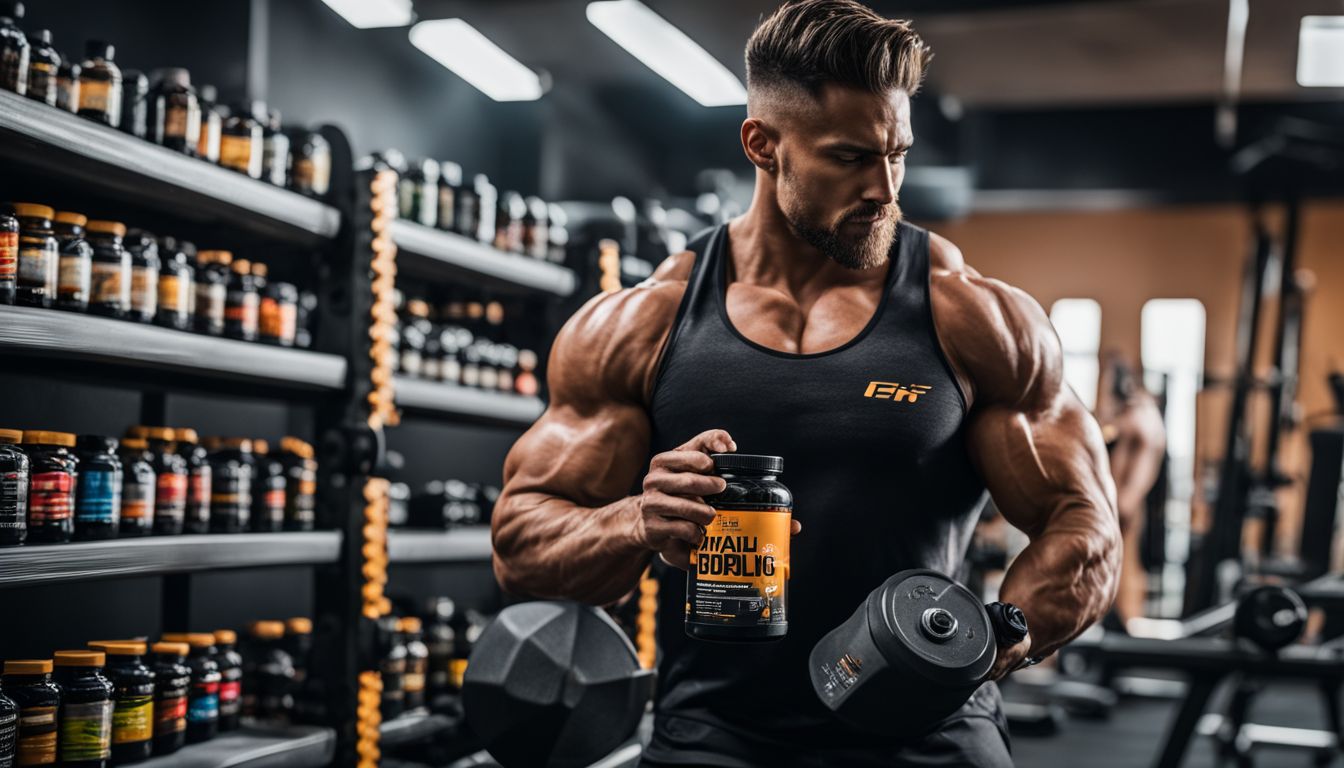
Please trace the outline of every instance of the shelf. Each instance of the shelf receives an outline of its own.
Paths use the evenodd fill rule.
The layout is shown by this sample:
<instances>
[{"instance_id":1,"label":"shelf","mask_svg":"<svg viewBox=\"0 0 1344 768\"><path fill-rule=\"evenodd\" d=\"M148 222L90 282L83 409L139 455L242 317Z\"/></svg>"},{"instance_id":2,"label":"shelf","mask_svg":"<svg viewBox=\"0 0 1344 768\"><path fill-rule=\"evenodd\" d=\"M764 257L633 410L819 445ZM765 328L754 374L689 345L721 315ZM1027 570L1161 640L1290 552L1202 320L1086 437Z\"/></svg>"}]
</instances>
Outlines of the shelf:
<instances>
[{"instance_id":1,"label":"shelf","mask_svg":"<svg viewBox=\"0 0 1344 768\"><path fill-rule=\"evenodd\" d=\"M335 563L339 555L341 534L334 531L312 532L220 534L167 536L58 544L42 544L0 549L0 588L128 576L165 574L231 568Z\"/></svg>"},{"instance_id":2,"label":"shelf","mask_svg":"<svg viewBox=\"0 0 1344 768\"><path fill-rule=\"evenodd\" d=\"M527 428L542 414L545 406L539 398L488 391L451 384L399 376L395 381L395 401L397 406L406 410L425 413L452 420L486 423Z\"/></svg>"},{"instance_id":3,"label":"shelf","mask_svg":"<svg viewBox=\"0 0 1344 768\"><path fill-rule=\"evenodd\" d=\"M384 747L398 746L427 740L447 731L453 727L454 721L446 715L425 713L406 714L382 723L380 727L380 745Z\"/></svg>"},{"instance_id":4,"label":"shelf","mask_svg":"<svg viewBox=\"0 0 1344 768\"><path fill-rule=\"evenodd\" d=\"M397 219L392 226L393 238L398 247L398 265L412 272L431 275L443 274L493 286L544 292L562 296L570 296L577 289L577 278L572 270L552 263L501 251L464 236Z\"/></svg>"},{"instance_id":5,"label":"shelf","mask_svg":"<svg viewBox=\"0 0 1344 768\"><path fill-rule=\"evenodd\" d=\"M446 532L422 529L391 529L388 533L388 550L389 562L402 563L489 562L492 554L490 528L483 525L453 529Z\"/></svg>"},{"instance_id":6,"label":"shelf","mask_svg":"<svg viewBox=\"0 0 1344 768\"><path fill-rule=\"evenodd\" d=\"M54 181L77 182L80 187L157 209L188 220L224 224L268 237L304 244L315 244L336 237L342 221L336 208L216 165L181 154L12 93L0 91L0 156L12 165L23 165Z\"/></svg>"},{"instance_id":7,"label":"shelf","mask_svg":"<svg viewBox=\"0 0 1344 768\"><path fill-rule=\"evenodd\" d=\"M189 745L173 754L154 758L138 764L142 768L278 768L317 768L330 765L335 755L336 735L331 729L308 726L271 727L259 726L248 726L238 731L223 734L205 743Z\"/></svg>"},{"instance_id":8,"label":"shelf","mask_svg":"<svg viewBox=\"0 0 1344 768\"><path fill-rule=\"evenodd\" d=\"M30 307L0 306L0 353L13 353L83 362L102 363L137 369L174 372L212 379L222 378L290 388L337 390L345 385L346 361L339 356L218 338L109 318Z\"/></svg>"}]
</instances>

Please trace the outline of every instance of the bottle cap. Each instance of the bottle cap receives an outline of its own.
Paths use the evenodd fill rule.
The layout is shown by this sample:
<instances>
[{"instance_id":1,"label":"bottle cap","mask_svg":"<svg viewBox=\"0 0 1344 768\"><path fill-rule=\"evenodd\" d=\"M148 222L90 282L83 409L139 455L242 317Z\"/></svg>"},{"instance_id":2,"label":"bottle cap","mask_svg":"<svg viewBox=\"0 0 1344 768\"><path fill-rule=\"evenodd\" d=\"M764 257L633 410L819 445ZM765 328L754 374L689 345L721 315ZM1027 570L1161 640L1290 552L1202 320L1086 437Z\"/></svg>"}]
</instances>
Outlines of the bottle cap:
<instances>
[{"instance_id":1,"label":"bottle cap","mask_svg":"<svg viewBox=\"0 0 1344 768\"><path fill-rule=\"evenodd\" d=\"M81 449L94 451L107 452L114 452L118 449L119 442L116 438L112 437L97 435L80 435L77 440L77 444Z\"/></svg>"},{"instance_id":2,"label":"bottle cap","mask_svg":"<svg viewBox=\"0 0 1344 768\"><path fill-rule=\"evenodd\" d=\"M92 641L87 644L96 650L101 651L110 656L143 656L147 650L145 642L123 641Z\"/></svg>"},{"instance_id":3,"label":"bottle cap","mask_svg":"<svg viewBox=\"0 0 1344 768\"><path fill-rule=\"evenodd\" d=\"M234 645L237 641L237 636L235 630L225 629L215 630L213 634L216 643L222 645Z\"/></svg>"},{"instance_id":4,"label":"bottle cap","mask_svg":"<svg viewBox=\"0 0 1344 768\"><path fill-rule=\"evenodd\" d=\"M157 654L172 655L180 657L184 657L189 652L189 648L188 644L180 642L162 641L153 644L151 650Z\"/></svg>"},{"instance_id":5,"label":"bottle cap","mask_svg":"<svg viewBox=\"0 0 1344 768\"><path fill-rule=\"evenodd\" d=\"M196 445L199 441L198 433L193 428L179 428L174 430L175 441L192 445Z\"/></svg>"},{"instance_id":6,"label":"bottle cap","mask_svg":"<svg viewBox=\"0 0 1344 768\"><path fill-rule=\"evenodd\" d=\"M101 667L105 665L107 655L100 651L74 650L66 650L53 653L55 667Z\"/></svg>"},{"instance_id":7,"label":"bottle cap","mask_svg":"<svg viewBox=\"0 0 1344 768\"><path fill-rule=\"evenodd\" d=\"M244 453L253 453L253 441L248 438L214 438L215 443L219 449L227 449L237 450Z\"/></svg>"},{"instance_id":8,"label":"bottle cap","mask_svg":"<svg viewBox=\"0 0 1344 768\"><path fill-rule=\"evenodd\" d=\"M291 634L312 634L313 627L311 619L304 617L294 617L286 620L286 629Z\"/></svg>"},{"instance_id":9,"label":"bottle cap","mask_svg":"<svg viewBox=\"0 0 1344 768\"><path fill-rule=\"evenodd\" d=\"M455 187L460 186L462 181L462 169L460 165L454 162L448 161L444 161L440 163L440 179L442 183Z\"/></svg>"},{"instance_id":10,"label":"bottle cap","mask_svg":"<svg viewBox=\"0 0 1344 768\"><path fill-rule=\"evenodd\" d=\"M233 261L233 255L230 251L220 250L202 250L197 253L197 258L199 262L205 264L212 263L216 263L228 266Z\"/></svg>"},{"instance_id":11,"label":"bottle cap","mask_svg":"<svg viewBox=\"0 0 1344 768\"><path fill-rule=\"evenodd\" d=\"M21 20L25 14L25 8L21 2L7 1L9 2L0 2L0 18L8 18L14 21Z\"/></svg>"},{"instance_id":12,"label":"bottle cap","mask_svg":"<svg viewBox=\"0 0 1344 768\"><path fill-rule=\"evenodd\" d=\"M312 459L314 456L314 450L312 446L306 442L296 437L289 436L282 438L280 445L282 452L290 453L298 456L304 459Z\"/></svg>"},{"instance_id":13,"label":"bottle cap","mask_svg":"<svg viewBox=\"0 0 1344 768\"><path fill-rule=\"evenodd\" d=\"M267 455L269 452L269 445L267 441L263 439L253 439L251 442L251 449L254 454L261 455Z\"/></svg>"},{"instance_id":14,"label":"bottle cap","mask_svg":"<svg viewBox=\"0 0 1344 768\"><path fill-rule=\"evenodd\" d=\"M23 203L18 202L10 204L16 216L27 218L36 218L50 220L55 214L54 209L45 205L30 203Z\"/></svg>"},{"instance_id":15,"label":"bottle cap","mask_svg":"<svg viewBox=\"0 0 1344 768\"><path fill-rule=\"evenodd\" d=\"M187 68L178 68L163 68L154 71L152 79L158 83L174 85L180 88L191 88L190 72Z\"/></svg>"},{"instance_id":16,"label":"bottle cap","mask_svg":"<svg viewBox=\"0 0 1344 768\"><path fill-rule=\"evenodd\" d=\"M257 277L265 278L268 274L268 269L266 264L257 262L251 265L251 274Z\"/></svg>"},{"instance_id":17,"label":"bottle cap","mask_svg":"<svg viewBox=\"0 0 1344 768\"><path fill-rule=\"evenodd\" d=\"M47 29L42 29L35 32L29 36L30 41L35 41L41 44L50 45L53 39L52 32Z\"/></svg>"},{"instance_id":18,"label":"bottle cap","mask_svg":"<svg viewBox=\"0 0 1344 768\"><path fill-rule=\"evenodd\" d=\"M164 641L187 644L189 640L190 634L188 633L163 633L160 640Z\"/></svg>"},{"instance_id":19,"label":"bottle cap","mask_svg":"<svg viewBox=\"0 0 1344 768\"><path fill-rule=\"evenodd\" d=\"M257 621L252 624L250 628L250 632L252 636L259 639L268 640L281 639L285 633L285 626L283 622L277 621Z\"/></svg>"},{"instance_id":20,"label":"bottle cap","mask_svg":"<svg viewBox=\"0 0 1344 768\"><path fill-rule=\"evenodd\" d=\"M86 56L91 59L101 58L109 62L114 61L115 47L106 41L94 39L86 41L85 48Z\"/></svg>"},{"instance_id":21,"label":"bottle cap","mask_svg":"<svg viewBox=\"0 0 1344 768\"><path fill-rule=\"evenodd\" d=\"M428 318L430 310L428 302L418 299L414 299L407 302L406 307L407 313L414 317L423 318Z\"/></svg>"},{"instance_id":22,"label":"bottle cap","mask_svg":"<svg viewBox=\"0 0 1344 768\"><path fill-rule=\"evenodd\" d=\"M38 675L51 673L53 668L53 661L49 659L41 660L8 660L4 662L3 673L7 675Z\"/></svg>"},{"instance_id":23,"label":"bottle cap","mask_svg":"<svg viewBox=\"0 0 1344 768\"><path fill-rule=\"evenodd\" d=\"M147 450L148 444L146 440L142 438L126 438L121 441L121 446L126 449L138 451L142 451Z\"/></svg>"},{"instance_id":24,"label":"bottle cap","mask_svg":"<svg viewBox=\"0 0 1344 768\"><path fill-rule=\"evenodd\" d=\"M783 457L773 456L729 453L727 454L711 454L716 470L742 470L775 474L783 473Z\"/></svg>"},{"instance_id":25,"label":"bottle cap","mask_svg":"<svg viewBox=\"0 0 1344 768\"><path fill-rule=\"evenodd\" d=\"M19 430L0 429L0 444L16 444L22 442L23 438L23 432Z\"/></svg>"},{"instance_id":26,"label":"bottle cap","mask_svg":"<svg viewBox=\"0 0 1344 768\"><path fill-rule=\"evenodd\" d=\"M187 636L187 642L193 648L207 648L212 647L215 643L215 635L212 633L189 633Z\"/></svg>"},{"instance_id":27,"label":"bottle cap","mask_svg":"<svg viewBox=\"0 0 1344 768\"><path fill-rule=\"evenodd\" d=\"M89 220L85 228L91 233L109 234L119 237L125 237L126 233L126 226L119 222L99 220Z\"/></svg>"},{"instance_id":28,"label":"bottle cap","mask_svg":"<svg viewBox=\"0 0 1344 768\"><path fill-rule=\"evenodd\" d=\"M43 445L54 445L66 447L74 447L76 439L74 434L49 431L25 431L23 442L28 444Z\"/></svg>"},{"instance_id":29,"label":"bottle cap","mask_svg":"<svg viewBox=\"0 0 1344 768\"><path fill-rule=\"evenodd\" d=\"M55 212L54 221L61 223L75 225L73 226L84 227L88 222L87 216L78 213L65 211Z\"/></svg>"},{"instance_id":30,"label":"bottle cap","mask_svg":"<svg viewBox=\"0 0 1344 768\"><path fill-rule=\"evenodd\" d=\"M398 631L411 634L419 633L422 629L422 623L419 617L412 616L401 617L398 623Z\"/></svg>"},{"instance_id":31,"label":"bottle cap","mask_svg":"<svg viewBox=\"0 0 1344 768\"><path fill-rule=\"evenodd\" d=\"M251 269L251 261L244 259L237 259L232 262L232 272L239 275L246 275L250 273Z\"/></svg>"},{"instance_id":32,"label":"bottle cap","mask_svg":"<svg viewBox=\"0 0 1344 768\"><path fill-rule=\"evenodd\" d=\"M165 427L145 427L143 434L149 440L164 442L173 442L175 439L175 430Z\"/></svg>"}]
</instances>

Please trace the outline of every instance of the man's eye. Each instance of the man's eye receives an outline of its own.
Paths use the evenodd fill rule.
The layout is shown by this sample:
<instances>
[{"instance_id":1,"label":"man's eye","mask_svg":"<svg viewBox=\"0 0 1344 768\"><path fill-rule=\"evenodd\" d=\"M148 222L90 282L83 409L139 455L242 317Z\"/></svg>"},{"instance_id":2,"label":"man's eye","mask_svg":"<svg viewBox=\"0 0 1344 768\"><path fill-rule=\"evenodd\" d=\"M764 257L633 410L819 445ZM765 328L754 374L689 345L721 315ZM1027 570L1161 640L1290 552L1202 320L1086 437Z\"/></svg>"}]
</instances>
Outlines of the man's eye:
<instances>
[{"instance_id":1,"label":"man's eye","mask_svg":"<svg viewBox=\"0 0 1344 768\"><path fill-rule=\"evenodd\" d=\"M837 158L839 162L847 164L858 164L863 159L857 155L838 155Z\"/></svg>"}]
</instances>

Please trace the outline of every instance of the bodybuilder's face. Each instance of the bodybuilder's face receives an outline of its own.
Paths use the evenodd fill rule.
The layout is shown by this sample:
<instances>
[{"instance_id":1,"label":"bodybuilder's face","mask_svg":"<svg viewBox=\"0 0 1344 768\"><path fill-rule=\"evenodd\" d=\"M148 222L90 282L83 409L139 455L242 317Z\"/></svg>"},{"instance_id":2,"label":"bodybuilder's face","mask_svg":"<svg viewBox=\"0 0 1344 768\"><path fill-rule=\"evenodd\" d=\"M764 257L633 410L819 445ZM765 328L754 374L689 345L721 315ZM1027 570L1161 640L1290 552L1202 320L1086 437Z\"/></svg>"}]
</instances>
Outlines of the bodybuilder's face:
<instances>
[{"instance_id":1,"label":"bodybuilder's face","mask_svg":"<svg viewBox=\"0 0 1344 768\"><path fill-rule=\"evenodd\" d=\"M779 166L777 194L779 206L795 235L841 265L853 269L865 269L885 264L901 215L897 197L904 177L906 153L913 141L909 97L903 89L877 94L843 86L827 85L816 104L800 110L781 127L777 155Z\"/></svg>"}]
</instances>

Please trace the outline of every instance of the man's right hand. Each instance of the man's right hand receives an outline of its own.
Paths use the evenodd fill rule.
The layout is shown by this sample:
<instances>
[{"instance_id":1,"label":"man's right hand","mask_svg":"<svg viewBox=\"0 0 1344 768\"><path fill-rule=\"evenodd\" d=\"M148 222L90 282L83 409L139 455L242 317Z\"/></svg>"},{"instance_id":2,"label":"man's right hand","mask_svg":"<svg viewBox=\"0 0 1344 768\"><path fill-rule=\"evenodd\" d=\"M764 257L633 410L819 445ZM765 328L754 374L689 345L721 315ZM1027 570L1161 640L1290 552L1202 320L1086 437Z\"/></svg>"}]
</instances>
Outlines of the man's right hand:
<instances>
[{"instance_id":1,"label":"man's right hand","mask_svg":"<svg viewBox=\"0 0 1344 768\"><path fill-rule=\"evenodd\" d=\"M703 501L703 497L716 494L724 490L726 482L714 474L715 469L711 454L736 451L736 444L725 430L715 429L703 432L677 448L654 456L643 482L643 492L639 497L638 540L649 549L658 552L664 561L683 570L688 569L690 553L703 539L706 527L715 517L716 511Z\"/></svg>"}]
</instances>

